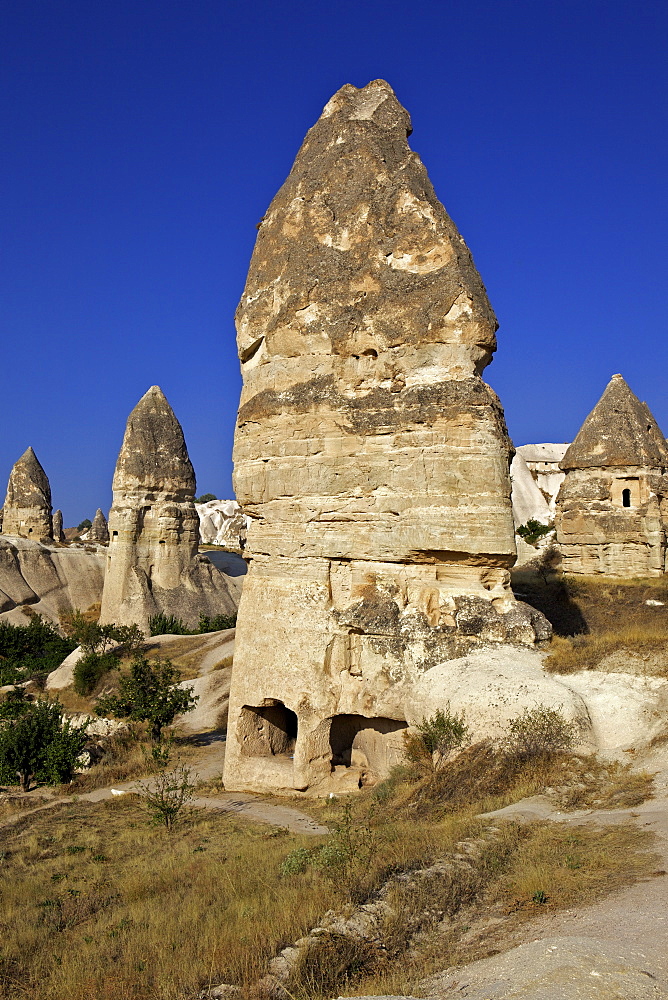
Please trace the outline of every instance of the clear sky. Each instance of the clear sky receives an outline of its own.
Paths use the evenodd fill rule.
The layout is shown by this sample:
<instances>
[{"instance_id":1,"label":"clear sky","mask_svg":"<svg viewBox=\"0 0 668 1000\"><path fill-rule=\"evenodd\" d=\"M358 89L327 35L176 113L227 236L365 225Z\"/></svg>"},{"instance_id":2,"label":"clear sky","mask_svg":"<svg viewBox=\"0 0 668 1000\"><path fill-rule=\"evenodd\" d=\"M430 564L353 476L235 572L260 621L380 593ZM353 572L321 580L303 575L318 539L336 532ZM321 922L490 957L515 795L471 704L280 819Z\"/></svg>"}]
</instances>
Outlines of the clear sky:
<instances>
[{"instance_id":1,"label":"clear sky","mask_svg":"<svg viewBox=\"0 0 668 1000\"><path fill-rule=\"evenodd\" d=\"M50 479L55 503L69 526L109 505L111 477L128 412L151 384L161 385L183 426L201 491L231 496L231 446L240 386L233 323L258 223L289 170L304 135L338 87L385 77L413 117L412 147L422 156L438 194L473 252L500 322L498 352L485 377L501 396L514 442L570 441L612 374L620 371L668 433L666 382L668 4L651 0L328 0L0 0L0 492L16 458L32 444Z\"/></svg>"}]
</instances>

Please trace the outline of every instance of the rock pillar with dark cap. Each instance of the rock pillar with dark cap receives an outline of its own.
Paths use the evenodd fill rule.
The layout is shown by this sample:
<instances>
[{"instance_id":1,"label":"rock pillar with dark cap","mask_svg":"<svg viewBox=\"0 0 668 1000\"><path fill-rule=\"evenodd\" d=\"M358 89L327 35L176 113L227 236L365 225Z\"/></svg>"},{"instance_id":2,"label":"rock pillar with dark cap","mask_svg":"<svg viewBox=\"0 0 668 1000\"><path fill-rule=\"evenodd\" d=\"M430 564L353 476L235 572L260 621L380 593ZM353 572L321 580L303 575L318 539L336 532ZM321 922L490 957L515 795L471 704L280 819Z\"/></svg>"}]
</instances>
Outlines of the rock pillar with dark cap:
<instances>
[{"instance_id":1,"label":"rock pillar with dark cap","mask_svg":"<svg viewBox=\"0 0 668 1000\"><path fill-rule=\"evenodd\" d=\"M92 525L87 534L87 539L101 544L107 544L109 541L109 533L107 520L102 510L98 507Z\"/></svg>"},{"instance_id":2,"label":"rock pillar with dark cap","mask_svg":"<svg viewBox=\"0 0 668 1000\"><path fill-rule=\"evenodd\" d=\"M485 642L518 641L532 645L547 623L513 600L509 571L516 558L508 465L512 449L498 397L480 378L496 347L496 319L467 246L434 191L420 157L409 148L410 118L387 83L379 79L360 90L347 84L334 95L306 137L288 177L263 217L236 320L243 384L234 443L236 497L252 520L245 555L251 558L238 620L226 768L231 787L305 787L322 779L357 748L382 771L401 753L393 733L405 724L404 698L416 678L431 666Z\"/></svg>"},{"instance_id":3,"label":"rock pillar with dark cap","mask_svg":"<svg viewBox=\"0 0 668 1000\"><path fill-rule=\"evenodd\" d=\"M3 511L3 534L39 540L50 540L52 536L52 519L51 492L48 479L32 448L30 446L14 465L10 474Z\"/></svg>"},{"instance_id":4,"label":"rock pillar with dark cap","mask_svg":"<svg viewBox=\"0 0 668 1000\"><path fill-rule=\"evenodd\" d=\"M195 476L188 454L182 429L161 389L153 385L136 405L129 417L113 480L113 502L109 517L110 540L100 621L123 624L138 623L146 632L149 617L162 612L175 615L191 626L196 624L200 614L228 614L235 609L224 578L204 557L198 555L199 521L194 503Z\"/></svg>"}]
</instances>

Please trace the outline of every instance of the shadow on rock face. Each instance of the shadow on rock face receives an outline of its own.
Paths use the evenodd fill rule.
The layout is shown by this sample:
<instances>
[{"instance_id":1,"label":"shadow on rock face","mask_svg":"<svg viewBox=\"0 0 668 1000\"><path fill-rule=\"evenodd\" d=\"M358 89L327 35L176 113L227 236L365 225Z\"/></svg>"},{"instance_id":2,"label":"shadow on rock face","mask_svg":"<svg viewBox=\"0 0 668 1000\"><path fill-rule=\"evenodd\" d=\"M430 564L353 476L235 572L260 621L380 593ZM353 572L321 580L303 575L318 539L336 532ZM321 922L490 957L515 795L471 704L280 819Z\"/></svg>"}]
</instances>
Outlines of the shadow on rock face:
<instances>
[{"instance_id":1,"label":"shadow on rock face","mask_svg":"<svg viewBox=\"0 0 668 1000\"><path fill-rule=\"evenodd\" d=\"M521 572L513 573L513 590L516 597L540 611L548 619L556 636L569 636L587 634L591 631L582 608L570 593L566 584L560 580L544 583L537 574L525 574Z\"/></svg>"}]
</instances>

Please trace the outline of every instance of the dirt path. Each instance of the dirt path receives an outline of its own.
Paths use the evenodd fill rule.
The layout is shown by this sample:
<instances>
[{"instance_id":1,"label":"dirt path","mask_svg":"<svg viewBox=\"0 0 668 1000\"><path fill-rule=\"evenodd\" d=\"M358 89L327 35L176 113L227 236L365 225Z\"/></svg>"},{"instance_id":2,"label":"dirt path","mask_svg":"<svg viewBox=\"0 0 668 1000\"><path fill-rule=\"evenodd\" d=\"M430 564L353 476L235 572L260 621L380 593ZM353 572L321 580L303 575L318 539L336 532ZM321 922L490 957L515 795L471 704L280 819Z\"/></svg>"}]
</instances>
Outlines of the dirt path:
<instances>
[{"instance_id":1,"label":"dirt path","mask_svg":"<svg viewBox=\"0 0 668 1000\"><path fill-rule=\"evenodd\" d=\"M619 1000L668 1000L668 778L668 756L648 763L647 769L655 773L655 797L635 808L567 813L557 812L544 796L536 796L488 815L523 821L544 819L572 826L591 824L599 826L631 821L656 834L654 848L659 858L657 876L624 888L591 905L540 916L505 933L501 925L492 936L499 955L436 975L425 983L427 996L442 998L456 995L464 1000L507 1000L538 1000L572 1000L591 997Z\"/></svg>"},{"instance_id":2,"label":"dirt path","mask_svg":"<svg viewBox=\"0 0 668 1000\"><path fill-rule=\"evenodd\" d=\"M291 807L269 803L251 794L223 792L213 795L198 796L189 803L193 808L202 808L220 812L231 812L255 821L286 829L294 833L310 835L323 835L329 833L328 829L307 815ZM196 782L211 780L221 774L224 761L224 743L218 738L202 749L201 759L187 765L191 772L191 779ZM136 793L142 783L151 779L148 775L143 778L124 782L77 795L78 801L98 802L110 799L115 796ZM22 811L0 823L0 828L8 826L29 815L73 800L71 796L55 795L33 809Z\"/></svg>"}]
</instances>

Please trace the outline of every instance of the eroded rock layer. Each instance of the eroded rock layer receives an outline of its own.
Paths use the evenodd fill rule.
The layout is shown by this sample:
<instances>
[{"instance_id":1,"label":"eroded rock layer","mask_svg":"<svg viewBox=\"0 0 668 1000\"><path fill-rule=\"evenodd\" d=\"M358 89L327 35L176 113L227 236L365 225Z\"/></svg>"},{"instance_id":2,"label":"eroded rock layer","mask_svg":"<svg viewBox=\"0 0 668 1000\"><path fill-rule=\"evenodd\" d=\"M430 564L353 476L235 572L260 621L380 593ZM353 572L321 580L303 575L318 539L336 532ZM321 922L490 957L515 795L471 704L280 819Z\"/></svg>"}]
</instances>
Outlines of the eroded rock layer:
<instances>
[{"instance_id":1,"label":"eroded rock layer","mask_svg":"<svg viewBox=\"0 0 668 1000\"><path fill-rule=\"evenodd\" d=\"M2 530L3 534L37 540L47 540L52 538L51 499L51 491L48 479L32 448L30 446L13 466L10 474L3 511Z\"/></svg>"},{"instance_id":2,"label":"eroded rock layer","mask_svg":"<svg viewBox=\"0 0 668 1000\"><path fill-rule=\"evenodd\" d=\"M230 714L234 730L228 740L226 779L230 787L307 786L340 772L349 781L353 758L377 773L399 752L398 731L406 725L405 694L415 678L435 664L484 641L533 643L546 624L512 598L508 579L515 552L508 466L511 449L499 400L479 376L495 351L496 320L467 246L437 198L420 158L409 149L410 118L386 82L377 80L361 90L346 85L332 99L307 136L289 176L263 218L236 321L243 383L234 447L236 496L252 520L245 552L252 560L241 603Z\"/></svg>"},{"instance_id":3,"label":"eroded rock layer","mask_svg":"<svg viewBox=\"0 0 668 1000\"><path fill-rule=\"evenodd\" d=\"M198 554L199 522L194 503L195 479L181 427L160 388L154 385L141 399L129 417L113 480L113 503L109 518L110 541L102 602L101 622L136 623L146 630L151 616L162 612L175 615L190 625L196 624L200 614L213 615L232 612L235 606L224 576L205 557Z\"/></svg>"}]
</instances>

